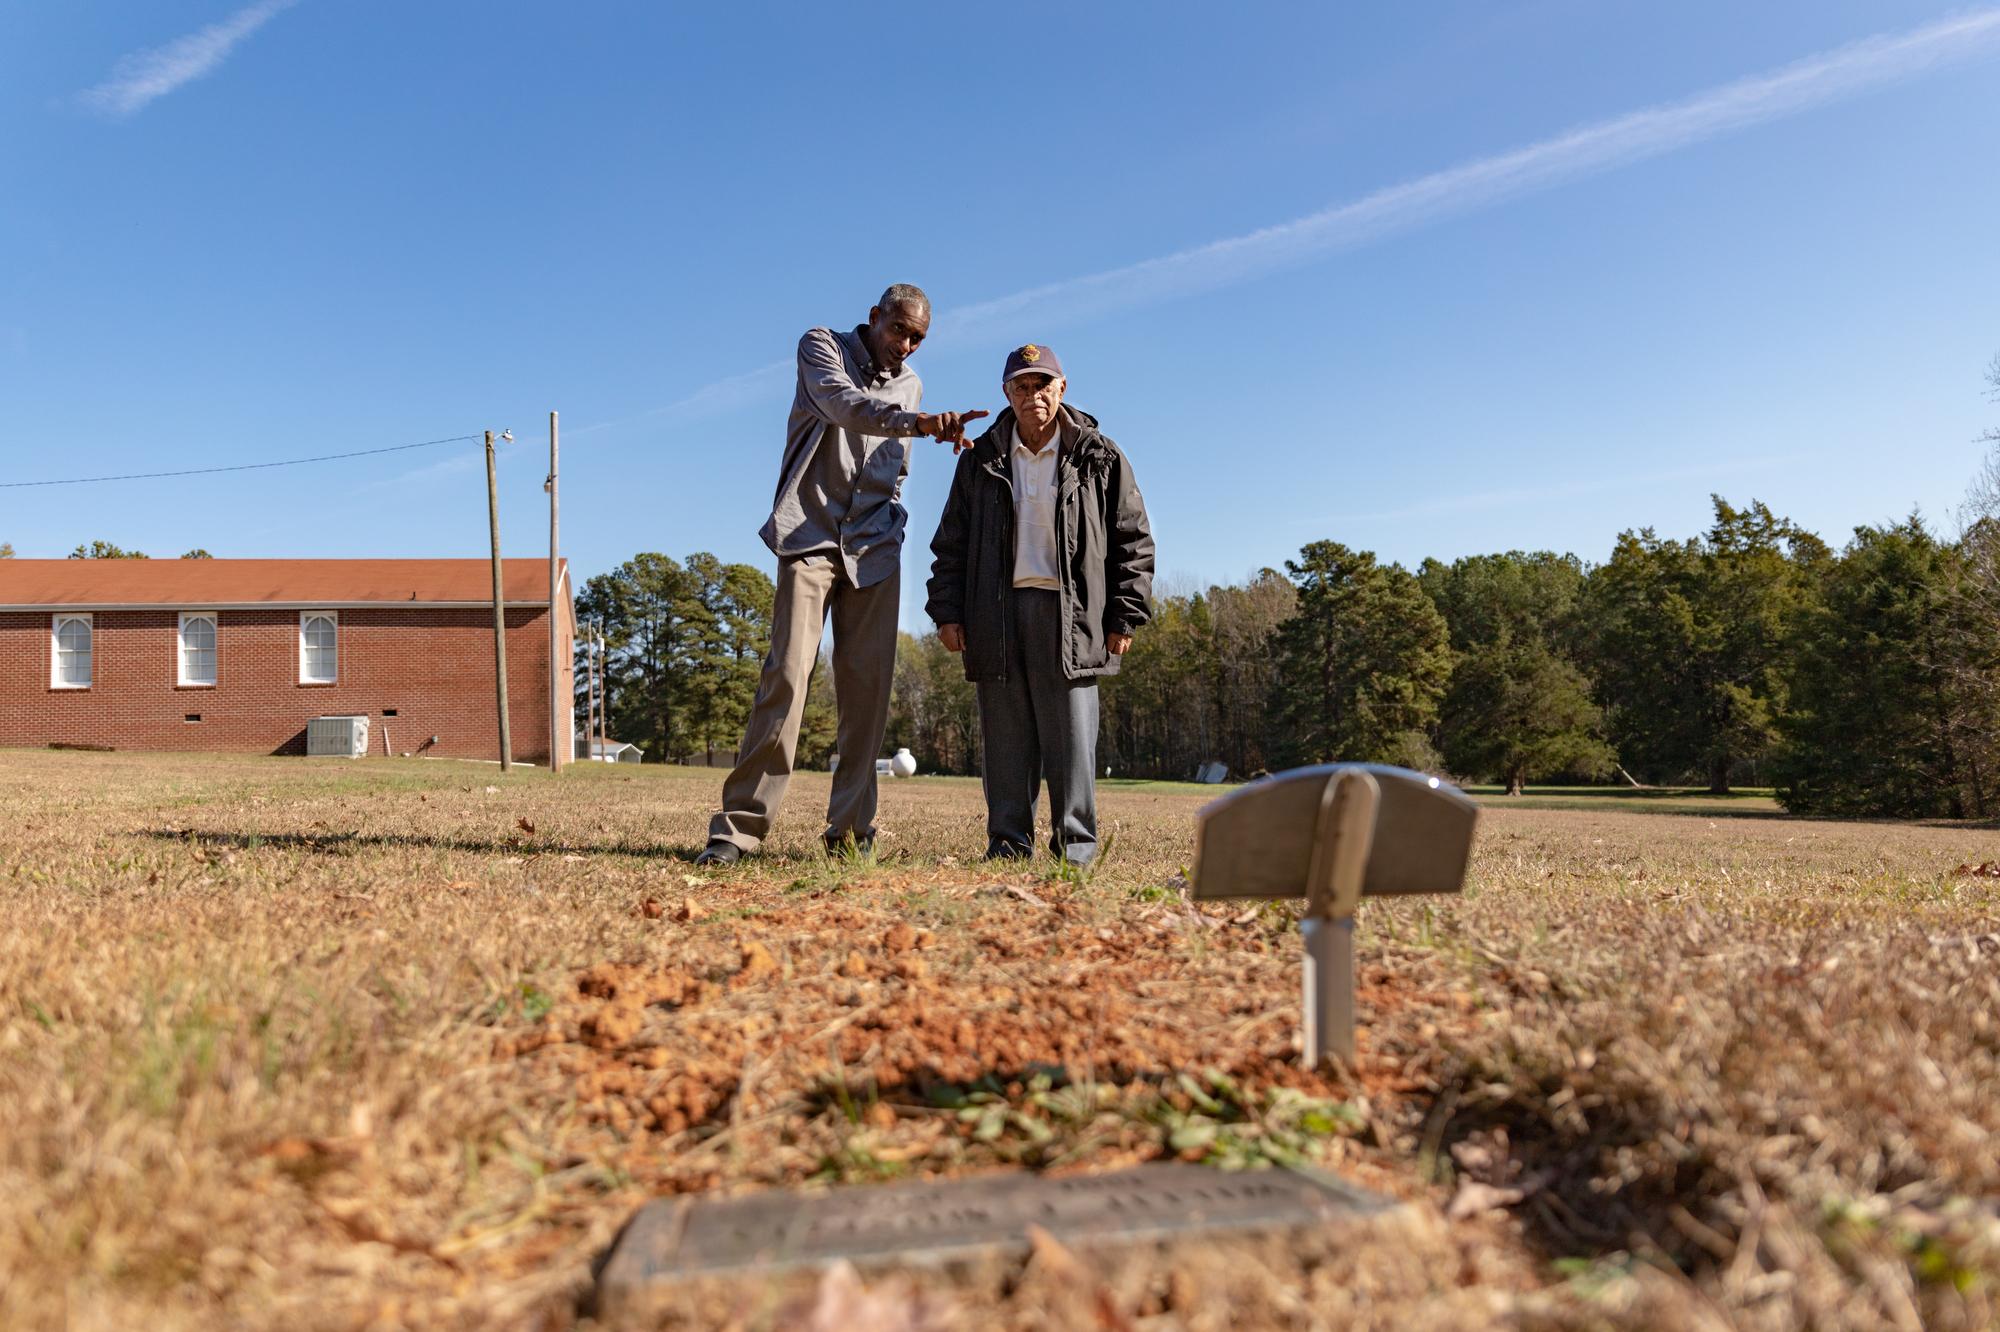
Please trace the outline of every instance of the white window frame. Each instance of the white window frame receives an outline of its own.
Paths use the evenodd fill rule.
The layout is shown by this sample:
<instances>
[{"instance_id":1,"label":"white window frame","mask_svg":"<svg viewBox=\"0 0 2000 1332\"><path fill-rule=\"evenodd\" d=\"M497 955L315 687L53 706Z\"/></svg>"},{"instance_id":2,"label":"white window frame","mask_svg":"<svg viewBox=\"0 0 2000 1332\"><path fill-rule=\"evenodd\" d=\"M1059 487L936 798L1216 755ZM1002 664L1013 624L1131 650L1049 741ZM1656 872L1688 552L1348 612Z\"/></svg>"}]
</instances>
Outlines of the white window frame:
<instances>
[{"instance_id":1,"label":"white window frame","mask_svg":"<svg viewBox=\"0 0 2000 1332\"><path fill-rule=\"evenodd\" d=\"M95 633L93 615L88 612L59 612L52 615L51 628L50 688L65 690L89 690L94 683ZM81 682L71 682L62 680L60 634L64 624L72 621L81 622L90 634L88 665L88 678Z\"/></svg>"},{"instance_id":2,"label":"white window frame","mask_svg":"<svg viewBox=\"0 0 2000 1332\"><path fill-rule=\"evenodd\" d=\"M181 611L179 615L175 648L177 685L181 687L210 688L217 686L219 677L219 611ZM209 623L214 645L211 650L215 658L211 665L211 676L206 679L193 678L188 675L186 633L190 621L206 619Z\"/></svg>"},{"instance_id":3,"label":"white window frame","mask_svg":"<svg viewBox=\"0 0 2000 1332\"><path fill-rule=\"evenodd\" d=\"M333 684L338 682L340 656L338 611L329 610L306 610L300 612L298 645L299 657L298 675L300 684L309 685ZM307 625L316 618L325 618L331 622L334 630L334 669L331 675L324 677L315 677L308 674L306 633Z\"/></svg>"}]
</instances>

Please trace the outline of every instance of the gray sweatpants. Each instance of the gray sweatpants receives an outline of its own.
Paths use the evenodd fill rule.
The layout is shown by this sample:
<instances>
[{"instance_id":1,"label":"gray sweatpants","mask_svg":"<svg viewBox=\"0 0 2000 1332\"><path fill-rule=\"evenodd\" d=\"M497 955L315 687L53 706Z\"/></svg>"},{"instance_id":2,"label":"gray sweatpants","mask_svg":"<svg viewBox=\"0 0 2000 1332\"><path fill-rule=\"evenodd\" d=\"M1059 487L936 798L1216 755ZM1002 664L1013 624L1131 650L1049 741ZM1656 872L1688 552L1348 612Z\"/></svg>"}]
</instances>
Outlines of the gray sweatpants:
<instances>
[{"instance_id":1,"label":"gray sweatpants","mask_svg":"<svg viewBox=\"0 0 2000 1332\"><path fill-rule=\"evenodd\" d=\"M1100 703L1095 679L1067 680L1061 664L1063 625L1057 591L1016 588L1012 590L1013 628L1005 681L977 685L983 744L983 785L988 808L989 853L1026 853L1033 848L1034 815L1040 782L1047 780L1051 813L1051 851L1077 864L1088 863L1097 852L1094 770Z\"/></svg>"},{"instance_id":2,"label":"gray sweatpants","mask_svg":"<svg viewBox=\"0 0 2000 1332\"><path fill-rule=\"evenodd\" d=\"M837 559L814 555L780 559L773 613L772 640L736 765L724 785L721 811L712 817L708 836L754 852L770 834L792 772L811 673L829 612L833 622L833 673L838 715L837 751L841 760L834 776L824 837L838 840L851 832L858 841L873 837L877 797L876 759L882 747L893 681L900 594L900 571L863 589L849 584Z\"/></svg>"}]
</instances>

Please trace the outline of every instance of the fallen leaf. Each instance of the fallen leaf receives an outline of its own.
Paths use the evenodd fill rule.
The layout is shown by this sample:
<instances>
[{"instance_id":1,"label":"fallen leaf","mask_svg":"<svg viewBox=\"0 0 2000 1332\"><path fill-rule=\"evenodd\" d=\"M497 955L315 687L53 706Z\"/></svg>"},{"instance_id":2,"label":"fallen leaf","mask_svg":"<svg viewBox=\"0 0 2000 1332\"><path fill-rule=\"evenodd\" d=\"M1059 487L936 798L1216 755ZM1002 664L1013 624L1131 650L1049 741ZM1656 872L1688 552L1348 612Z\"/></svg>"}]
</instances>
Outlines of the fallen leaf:
<instances>
[{"instance_id":1,"label":"fallen leaf","mask_svg":"<svg viewBox=\"0 0 2000 1332\"><path fill-rule=\"evenodd\" d=\"M500 788L495 785L487 785L484 789L485 793L490 794L498 793Z\"/></svg>"},{"instance_id":2,"label":"fallen leaf","mask_svg":"<svg viewBox=\"0 0 2000 1332\"><path fill-rule=\"evenodd\" d=\"M1526 1195L1521 1188L1499 1187L1465 1178L1445 1211L1447 1219L1453 1221L1466 1220L1522 1201Z\"/></svg>"},{"instance_id":3,"label":"fallen leaf","mask_svg":"<svg viewBox=\"0 0 2000 1332\"><path fill-rule=\"evenodd\" d=\"M517 818L517 827L522 831L531 835L535 833L536 829L534 823L524 816Z\"/></svg>"},{"instance_id":4,"label":"fallen leaf","mask_svg":"<svg viewBox=\"0 0 2000 1332\"><path fill-rule=\"evenodd\" d=\"M1048 902L1024 887L996 882L986 886L985 891L1004 894L1015 898L1034 907L1045 909L1049 906Z\"/></svg>"},{"instance_id":5,"label":"fallen leaf","mask_svg":"<svg viewBox=\"0 0 2000 1332\"><path fill-rule=\"evenodd\" d=\"M918 1291L906 1277L889 1278L872 1290L862 1283L852 1264L842 1259L824 1274L809 1304L798 1304L779 1310L774 1326L798 1328L806 1332L844 1332L864 1328L874 1332L942 1332L963 1322L961 1313L950 1301Z\"/></svg>"},{"instance_id":6,"label":"fallen leaf","mask_svg":"<svg viewBox=\"0 0 2000 1332\"><path fill-rule=\"evenodd\" d=\"M656 899L648 896L640 905L640 914L649 919L660 919L664 914L664 906Z\"/></svg>"},{"instance_id":7,"label":"fallen leaf","mask_svg":"<svg viewBox=\"0 0 2000 1332\"><path fill-rule=\"evenodd\" d=\"M710 914L709 909L691 898L685 898L677 909L675 915L677 921L691 923L702 919Z\"/></svg>"},{"instance_id":8,"label":"fallen leaf","mask_svg":"<svg viewBox=\"0 0 2000 1332\"><path fill-rule=\"evenodd\" d=\"M768 949L760 942L753 940L741 947L741 963L734 982L740 984L776 974L779 969L777 962Z\"/></svg>"},{"instance_id":9,"label":"fallen leaf","mask_svg":"<svg viewBox=\"0 0 2000 1332\"><path fill-rule=\"evenodd\" d=\"M1041 1226L1031 1223L1027 1227L1027 1236L1031 1249L1031 1261L1050 1276L1067 1281L1088 1279L1090 1272L1072 1251Z\"/></svg>"}]
</instances>

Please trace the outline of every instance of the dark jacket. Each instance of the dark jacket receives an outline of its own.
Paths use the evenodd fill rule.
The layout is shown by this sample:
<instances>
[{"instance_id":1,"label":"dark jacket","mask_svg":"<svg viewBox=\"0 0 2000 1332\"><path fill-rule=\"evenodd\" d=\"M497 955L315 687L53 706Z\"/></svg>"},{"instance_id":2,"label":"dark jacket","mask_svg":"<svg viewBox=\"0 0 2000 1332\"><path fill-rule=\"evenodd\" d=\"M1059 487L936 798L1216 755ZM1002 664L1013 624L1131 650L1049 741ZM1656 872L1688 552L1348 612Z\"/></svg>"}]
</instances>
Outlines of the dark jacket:
<instances>
[{"instance_id":1,"label":"dark jacket","mask_svg":"<svg viewBox=\"0 0 2000 1332\"><path fill-rule=\"evenodd\" d=\"M1108 633L1132 634L1149 620L1155 548L1143 499L1125 454L1098 430L1094 417L1064 404L1057 467L1056 533L1060 568L1060 612L1069 630L1063 639L1063 670L1070 680L1117 673L1120 660L1105 647ZM934 557L926 610L935 623L964 626L966 677L973 682L1006 680L1011 635L1015 531L1011 464L1014 412L1008 407L958 460L950 492L932 546Z\"/></svg>"}]
</instances>

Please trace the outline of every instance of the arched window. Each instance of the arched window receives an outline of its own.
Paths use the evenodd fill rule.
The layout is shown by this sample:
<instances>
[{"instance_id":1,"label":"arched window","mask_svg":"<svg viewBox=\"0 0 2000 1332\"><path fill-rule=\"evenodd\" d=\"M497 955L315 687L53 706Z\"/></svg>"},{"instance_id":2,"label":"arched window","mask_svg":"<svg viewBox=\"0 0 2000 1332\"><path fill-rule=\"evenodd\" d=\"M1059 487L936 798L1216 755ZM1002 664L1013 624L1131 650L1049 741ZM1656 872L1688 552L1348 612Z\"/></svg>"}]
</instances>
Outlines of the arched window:
<instances>
[{"instance_id":1,"label":"arched window","mask_svg":"<svg viewBox=\"0 0 2000 1332\"><path fill-rule=\"evenodd\" d=\"M184 686L211 686L217 683L217 614L212 612L184 612L180 614L178 683Z\"/></svg>"},{"instance_id":2,"label":"arched window","mask_svg":"<svg viewBox=\"0 0 2000 1332\"><path fill-rule=\"evenodd\" d=\"M300 679L302 683L333 683L337 678L337 613L331 611L301 612L300 642L301 646Z\"/></svg>"},{"instance_id":3,"label":"arched window","mask_svg":"<svg viewBox=\"0 0 2000 1332\"><path fill-rule=\"evenodd\" d=\"M91 615L87 614L58 614L53 617L52 632L52 686L58 688L89 688L93 679L93 632Z\"/></svg>"}]
</instances>

